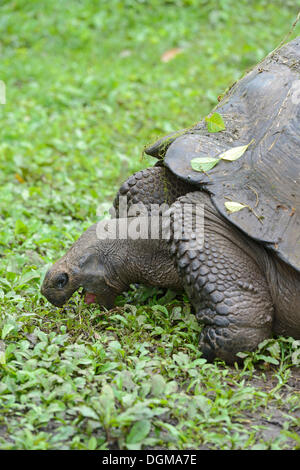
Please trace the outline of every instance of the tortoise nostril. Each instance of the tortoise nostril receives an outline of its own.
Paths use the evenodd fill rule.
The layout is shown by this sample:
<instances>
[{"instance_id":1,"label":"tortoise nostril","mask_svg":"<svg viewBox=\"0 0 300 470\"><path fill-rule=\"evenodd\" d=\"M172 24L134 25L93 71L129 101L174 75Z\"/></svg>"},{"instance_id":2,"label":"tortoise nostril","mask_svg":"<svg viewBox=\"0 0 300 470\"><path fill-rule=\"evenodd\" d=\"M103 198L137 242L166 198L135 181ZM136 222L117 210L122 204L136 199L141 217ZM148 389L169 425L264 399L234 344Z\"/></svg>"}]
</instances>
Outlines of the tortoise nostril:
<instances>
[{"instance_id":1,"label":"tortoise nostril","mask_svg":"<svg viewBox=\"0 0 300 470\"><path fill-rule=\"evenodd\" d=\"M67 273L61 273L57 276L56 280L56 284L58 288L63 288L68 283L69 277Z\"/></svg>"}]
</instances>

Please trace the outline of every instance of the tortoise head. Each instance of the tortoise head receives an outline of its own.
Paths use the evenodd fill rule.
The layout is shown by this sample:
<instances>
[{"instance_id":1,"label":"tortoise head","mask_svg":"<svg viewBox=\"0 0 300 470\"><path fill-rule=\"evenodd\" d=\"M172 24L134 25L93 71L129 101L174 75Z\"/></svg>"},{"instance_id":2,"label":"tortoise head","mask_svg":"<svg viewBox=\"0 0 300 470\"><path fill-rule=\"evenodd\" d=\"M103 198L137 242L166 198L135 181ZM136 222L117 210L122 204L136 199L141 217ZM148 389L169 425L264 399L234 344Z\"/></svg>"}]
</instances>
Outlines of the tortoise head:
<instances>
[{"instance_id":1,"label":"tortoise head","mask_svg":"<svg viewBox=\"0 0 300 470\"><path fill-rule=\"evenodd\" d=\"M115 278L114 273L113 262L114 258L112 249L108 250L105 241L97 239L96 226L94 225L87 230L83 234L72 246L69 251L48 270L44 279L41 289L41 293L46 297L49 302L58 307L62 307L73 294L77 290L82 287L85 294L85 302L89 304L92 303L97 303L107 308L112 308L115 298L123 289L123 285ZM110 251L109 263L107 257L107 251Z\"/></svg>"}]
</instances>

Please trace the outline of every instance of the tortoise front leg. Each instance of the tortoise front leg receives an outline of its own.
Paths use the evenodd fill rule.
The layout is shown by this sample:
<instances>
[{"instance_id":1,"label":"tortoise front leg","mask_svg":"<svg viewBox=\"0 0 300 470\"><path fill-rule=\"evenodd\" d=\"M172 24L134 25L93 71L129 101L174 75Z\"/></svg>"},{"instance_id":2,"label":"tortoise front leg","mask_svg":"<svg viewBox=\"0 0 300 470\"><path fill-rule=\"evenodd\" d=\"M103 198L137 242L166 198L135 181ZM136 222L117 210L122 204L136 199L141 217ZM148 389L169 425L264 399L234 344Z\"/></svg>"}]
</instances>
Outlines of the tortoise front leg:
<instances>
[{"instance_id":1,"label":"tortoise front leg","mask_svg":"<svg viewBox=\"0 0 300 470\"><path fill-rule=\"evenodd\" d=\"M171 249L179 275L183 281L183 285L194 307L197 318L204 326L200 338L199 345L205 358L211 361L216 357L231 363L238 360L236 353L243 351L253 351L261 341L271 336L272 332L273 306L268 286L264 275L255 259L260 256L260 247L255 244L251 245L243 236L223 219L219 215L212 204L208 195L202 192L194 192L180 198L173 206L173 228L179 218L184 204L204 204L204 243L194 234L188 232L192 226L192 222L188 217L189 211L185 211L187 215L184 220L185 234L183 239L174 239L170 240Z\"/></svg>"},{"instance_id":2,"label":"tortoise front leg","mask_svg":"<svg viewBox=\"0 0 300 470\"><path fill-rule=\"evenodd\" d=\"M126 197L128 210L134 204L143 203L147 210L149 211L152 204L156 204L160 205L165 204L169 206L179 197L190 191L190 186L173 175L167 168L159 166L155 166L140 171L130 176L128 180L122 184L117 194L113 204L116 211L116 217L119 217L119 205L120 197Z\"/></svg>"}]
</instances>

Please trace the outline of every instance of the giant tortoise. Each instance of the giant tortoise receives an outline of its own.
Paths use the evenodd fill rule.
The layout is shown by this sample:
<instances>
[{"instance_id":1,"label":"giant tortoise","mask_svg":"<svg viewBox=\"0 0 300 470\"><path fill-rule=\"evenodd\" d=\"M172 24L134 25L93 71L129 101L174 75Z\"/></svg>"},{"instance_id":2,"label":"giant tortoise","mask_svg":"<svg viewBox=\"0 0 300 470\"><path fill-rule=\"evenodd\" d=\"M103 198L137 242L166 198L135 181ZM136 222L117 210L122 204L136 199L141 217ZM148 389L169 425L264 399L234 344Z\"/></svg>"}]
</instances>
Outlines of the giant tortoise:
<instances>
[{"instance_id":1,"label":"giant tortoise","mask_svg":"<svg viewBox=\"0 0 300 470\"><path fill-rule=\"evenodd\" d=\"M84 287L87 303L96 302L108 308L113 306L115 297L134 282L185 290L194 308L196 316L203 325L199 346L207 361L218 357L230 363L236 360L238 351L253 351L260 342L274 334L287 335L300 339L300 61L300 37L274 51L230 88L214 110L215 115L221 117L225 125L223 130L212 132L207 126L209 118L188 129L169 135L146 149L146 153L158 158L157 164L133 175L121 186L118 196L127 196L128 207L141 202L149 211L150 205L168 203L171 207L168 212L171 220L169 237L151 238L137 239L131 238L99 239L96 224L89 228L60 260L53 265L46 275L42 287L42 292L53 305L62 306L79 287ZM174 229L182 224L181 209L184 205L204 207L204 240L196 235L193 229L194 210L187 211L184 235L174 237ZM115 208L119 210L119 197L116 197ZM206 163L217 161L211 169Z\"/></svg>"}]
</instances>

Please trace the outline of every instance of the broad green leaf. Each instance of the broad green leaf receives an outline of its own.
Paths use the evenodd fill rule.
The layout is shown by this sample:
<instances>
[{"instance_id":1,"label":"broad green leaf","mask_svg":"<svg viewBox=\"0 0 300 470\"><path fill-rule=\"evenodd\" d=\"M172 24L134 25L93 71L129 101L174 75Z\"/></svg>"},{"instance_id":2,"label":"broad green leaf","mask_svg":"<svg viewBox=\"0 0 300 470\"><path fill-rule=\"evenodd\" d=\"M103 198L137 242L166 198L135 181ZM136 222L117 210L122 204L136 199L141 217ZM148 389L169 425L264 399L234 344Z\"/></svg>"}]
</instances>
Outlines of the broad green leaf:
<instances>
[{"instance_id":1,"label":"broad green leaf","mask_svg":"<svg viewBox=\"0 0 300 470\"><path fill-rule=\"evenodd\" d=\"M140 441L139 443L127 444L126 445L127 449L130 450L141 450L142 443Z\"/></svg>"},{"instance_id":2,"label":"broad green leaf","mask_svg":"<svg viewBox=\"0 0 300 470\"><path fill-rule=\"evenodd\" d=\"M166 385L165 379L164 379L162 375L158 374L155 374L152 376L151 383L152 381L151 388L152 395L157 396L158 396L162 395L165 389Z\"/></svg>"},{"instance_id":3,"label":"broad green leaf","mask_svg":"<svg viewBox=\"0 0 300 470\"><path fill-rule=\"evenodd\" d=\"M4 341L0 341L0 366L2 363L2 365L6 363L6 356L5 349L5 345Z\"/></svg>"},{"instance_id":4,"label":"broad green leaf","mask_svg":"<svg viewBox=\"0 0 300 470\"><path fill-rule=\"evenodd\" d=\"M107 363L99 367L99 372L104 373L111 370L116 369L119 365L119 363L115 362L107 362Z\"/></svg>"},{"instance_id":5,"label":"broad green leaf","mask_svg":"<svg viewBox=\"0 0 300 470\"><path fill-rule=\"evenodd\" d=\"M215 133L226 129L226 127L222 117L219 113L213 113L210 117L206 117L205 120L207 124L207 128L208 132Z\"/></svg>"},{"instance_id":6,"label":"broad green leaf","mask_svg":"<svg viewBox=\"0 0 300 470\"><path fill-rule=\"evenodd\" d=\"M25 236L28 232L28 228L24 223L22 220L16 220L15 227L15 235L24 234Z\"/></svg>"},{"instance_id":7,"label":"broad green leaf","mask_svg":"<svg viewBox=\"0 0 300 470\"><path fill-rule=\"evenodd\" d=\"M132 427L128 435L126 440L127 444L134 444L139 443L145 439L149 433L151 428L151 422L148 420L142 420L137 422L132 426Z\"/></svg>"},{"instance_id":8,"label":"broad green leaf","mask_svg":"<svg viewBox=\"0 0 300 470\"><path fill-rule=\"evenodd\" d=\"M85 405L82 405L78 407L78 411L79 410L81 415L87 418L91 418L96 420L100 419L99 418L93 409Z\"/></svg>"},{"instance_id":9,"label":"broad green leaf","mask_svg":"<svg viewBox=\"0 0 300 470\"><path fill-rule=\"evenodd\" d=\"M96 440L95 436L93 436L89 439L88 444L88 449L91 450L96 450L97 446L97 438Z\"/></svg>"},{"instance_id":10,"label":"broad green leaf","mask_svg":"<svg viewBox=\"0 0 300 470\"><path fill-rule=\"evenodd\" d=\"M2 332L1 337L3 341L9 333L16 328L15 327L13 324L11 324L8 323L4 325L2 329Z\"/></svg>"},{"instance_id":11,"label":"broad green leaf","mask_svg":"<svg viewBox=\"0 0 300 470\"><path fill-rule=\"evenodd\" d=\"M293 352L291 358L293 366L294 365L300 365L300 349L297 350Z\"/></svg>"},{"instance_id":12,"label":"broad green leaf","mask_svg":"<svg viewBox=\"0 0 300 470\"><path fill-rule=\"evenodd\" d=\"M115 401L114 394L113 390L111 386L107 384L106 384L104 385L103 386L102 391L99 397L99 405L100 403L102 417L105 425L108 426L115 408Z\"/></svg>"},{"instance_id":13,"label":"broad green leaf","mask_svg":"<svg viewBox=\"0 0 300 470\"><path fill-rule=\"evenodd\" d=\"M236 356L241 357L239 358L246 359L244 358L248 357L249 353L238 352L237 354L236 352Z\"/></svg>"},{"instance_id":14,"label":"broad green leaf","mask_svg":"<svg viewBox=\"0 0 300 470\"><path fill-rule=\"evenodd\" d=\"M165 395L169 395L175 393L178 389L178 385L176 381L174 379L166 384L165 391Z\"/></svg>"},{"instance_id":15,"label":"broad green leaf","mask_svg":"<svg viewBox=\"0 0 300 470\"><path fill-rule=\"evenodd\" d=\"M0 365L2 365L6 364L6 358L5 351L1 351L0 349Z\"/></svg>"},{"instance_id":16,"label":"broad green leaf","mask_svg":"<svg viewBox=\"0 0 300 470\"><path fill-rule=\"evenodd\" d=\"M230 201L224 203L226 208L228 212L232 213L237 212L247 207L247 205L241 203Z\"/></svg>"},{"instance_id":17,"label":"broad green leaf","mask_svg":"<svg viewBox=\"0 0 300 470\"><path fill-rule=\"evenodd\" d=\"M196 158L191 160L191 166L195 171L204 172L209 170L215 166L220 160L219 158L205 157L203 158Z\"/></svg>"},{"instance_id":18,"label":"broad green leaf","mask_svg":"<svg viewBox=\"0 0 300 470\"><path fill-rule=\"evenodd\" d=\"M252 140L249 144L242 146L233 147L222 153L218 156L221 159L229 161L234 161L240 158L244 153L249 146L253 141Z\"/></svg>"},{"instance_id":19,"label":"broad green leaf","mask_svg":"<svg viewBox=\"0 0 300 470\"><path fill-rule=\"evenodd\" d=\"M281 353L279 344L276 341L275 343L270 345L267 349L270 353L271 353L272 357L279 358Z\"/></svg>"},{"instance_id":20,"label":"broad green leaf","mask_svg":"<svg viewBox=\"0 0 300 470\"><path fill-rule=\"evenodd\" d=\"M264 355L257 355L258 359L262 360L267 363L272 363L270 364L278 365L279 363L278 359L276 359L272 357Z\"/></svg>"}]
</instances>

